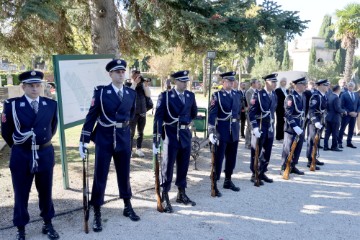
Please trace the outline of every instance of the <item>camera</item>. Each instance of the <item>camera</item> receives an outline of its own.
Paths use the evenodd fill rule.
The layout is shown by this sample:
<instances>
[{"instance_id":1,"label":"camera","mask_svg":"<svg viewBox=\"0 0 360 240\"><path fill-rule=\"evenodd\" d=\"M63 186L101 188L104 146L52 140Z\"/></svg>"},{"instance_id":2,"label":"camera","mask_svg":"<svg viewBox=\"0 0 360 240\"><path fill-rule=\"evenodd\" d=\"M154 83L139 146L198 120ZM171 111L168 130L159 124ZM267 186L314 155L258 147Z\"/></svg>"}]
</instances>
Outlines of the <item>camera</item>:
<instances>
[{"instance_id":1,"label":"camera","mask_svg":"<svg viewBox=\"0 0 360 240\"><path fill-rule=\"evenodd\" d=\"M151 78L144 78L144 77L140 75L140 78L141 82L151 82Z\"/></svg>"}]
</instances>

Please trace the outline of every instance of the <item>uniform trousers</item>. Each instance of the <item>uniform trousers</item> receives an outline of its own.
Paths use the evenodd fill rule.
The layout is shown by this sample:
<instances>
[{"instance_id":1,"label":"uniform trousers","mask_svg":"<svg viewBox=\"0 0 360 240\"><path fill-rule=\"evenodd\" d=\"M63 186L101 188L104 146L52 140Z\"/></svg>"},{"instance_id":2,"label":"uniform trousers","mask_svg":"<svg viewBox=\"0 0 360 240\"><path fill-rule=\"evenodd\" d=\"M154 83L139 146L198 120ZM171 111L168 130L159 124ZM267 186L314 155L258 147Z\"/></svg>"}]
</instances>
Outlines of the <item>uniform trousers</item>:
<instances>
[{"instance_id":1,"label":"uniform trousers","mask_svg":"<svg viewBox=\"0 0 360 240\"><path fill-rule=\"evenodd\" d=\"M282 168L284 169L286 166L287 161L290 153L293 142L294 142L297 135L296 134L292 134L285 132L284 134L284 138L282 156ZM305 133L303 132L304 133L300 134L298 142L293 154L293 157L291 161L291 167L294 168L298 163L298 162L301 152L304 140Z\"/></svg>"},{"instance_id":2,"label":"uniform trousers","mask_svg":"<svg viewBox=\"0 0 360 240\"><path fill-rule=\"evenodd\" d=\"M230 177L233 173L233 171L236 165L237 152L238 146L238 141L231 142L221 141L220 139L219 144L216 148L215 159L215 168L216 180L219 180L221 174L223 161L225 157L225 167L224 171L226 177Z\"/></svg>"},{"instance_id":3,"label":"uniform trousers","mask_svg":"<svg viewBox=\"0 0 360 240\"><path fill-rule=\"evenodd\" d=\"M331 148L337 148L338 146L337 141L339 133L339 129L340 123L338 122L333 122L327 121L326 125L325 134L324 142L324 146L326 149L329 145L328 146L328 142L331 134L332 138L332 141Z\"/></svg>"},{"instance_id":4,"label":"uniform trousers","mask_svg":"<svg viewBox=\"0 0 360 240\"><path fill-rule=\"evenodd\" d=\"M259 147L260 151L259 162L259 173L262 174L268 171L267 167L270 161L271 153L274 139L274 135L272 131L270 134L269 129L270 125L268 126L263 126L261 129L262 133L259 140ZM255 147L253 143L251 147L251 152L250 169L254 174L255 172L254 166L255 158ZM251 138L255 138L254 134ZM252 139L252 142L255 142L254 139Z\"/></svg>"},{"instance_id":5,"label":"uniform trousers","mask_svg":"<svg viewBox=\"0 0 360 240\"><path fill-rule=\"evenodd\" d=\"M163 148L161 166L161 185L164 192L169 192L171 188L171 183L173 178L174 166L176 161L176 178L175 185L181 188L187 188L187 183L186 178L188 170L190 158L191 151L191 147L190 143L187 147L182 147L180 142L176 140L171 142L167 136L166 137L163 143Z\"/></svg>"},{"instance_id":6,"label":"uniform trousers","mask_svg":"<svg viewBox=\"0 0 360 240\"><path fill-rule=\"evenodd\" d=\"M99 146L97 143L95 146L95 162L94 177L91 198L91 204L96 207L103 205L104 201L104 197L107 180L111 159L113 158L115 167L120 198L126 199L130 199L132 195L129 177L130 177L130 159L131 151L129 147L119 151L115 151L113 145Z\"/></svg>"}]
</instances>

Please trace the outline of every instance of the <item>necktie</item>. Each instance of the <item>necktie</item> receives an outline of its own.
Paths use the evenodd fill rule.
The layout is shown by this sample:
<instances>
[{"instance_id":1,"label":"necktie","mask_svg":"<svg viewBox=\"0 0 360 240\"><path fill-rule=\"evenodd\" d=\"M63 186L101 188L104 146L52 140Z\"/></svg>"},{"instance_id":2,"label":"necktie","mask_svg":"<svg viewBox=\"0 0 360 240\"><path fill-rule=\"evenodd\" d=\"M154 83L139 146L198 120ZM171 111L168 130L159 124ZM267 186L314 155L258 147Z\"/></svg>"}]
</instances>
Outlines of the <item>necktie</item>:
<instances>
[{"instance_id":1,"label":"necktie","mask_svg":"<svg viewBox=\"0 0 360 240\"><path fill-rule=\"evenodd\" d=\"M351 97L352 101L354 101L354 97L353 92L350 92Z\"/></svg>"},{"instance_id":2,"label":"necktie","mask_svg":"<svg viewBox=\"0 0 360 240\"><path fill-rule=\"evenodd\" d=\"M123 94L121 90L119 90L118 93L119 98L122 103L123 95Z\"/></svg>"},{"instance_id":3,"label":"necktie","mask_svg":"<svg viewBox=\"0 0 360 240\"><path fill-rule=\"evenodd\" d=\"M179 97L183 104L185 104L185 99L183 94L181 93L180 92Z\"/></svg>"},{"instance_id":4,"label":"necktie","mask_svg":"<svg viewBox=\"0 0 360 240\"><path fill-rule=\"evenodd\" d=\"M39 112L38 111L39 106L37 100L36 102L35 100L31 102L31 105L35 113Z\"/></svg>"}]
</instances>

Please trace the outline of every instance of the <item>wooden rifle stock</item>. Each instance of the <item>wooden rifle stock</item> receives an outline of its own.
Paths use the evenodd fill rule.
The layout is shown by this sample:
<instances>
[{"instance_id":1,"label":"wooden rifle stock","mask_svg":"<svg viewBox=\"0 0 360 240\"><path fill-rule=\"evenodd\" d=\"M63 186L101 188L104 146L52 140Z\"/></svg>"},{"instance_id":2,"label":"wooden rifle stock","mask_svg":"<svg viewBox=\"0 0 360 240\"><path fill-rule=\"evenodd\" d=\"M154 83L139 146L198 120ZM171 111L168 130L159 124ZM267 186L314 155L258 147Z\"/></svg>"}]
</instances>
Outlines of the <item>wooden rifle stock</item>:
<instances>
[{"instance_id":1,"label":"wooden rifle stock","mask_svg":"<svg viewBox=\"0 0 360 240\"><path fill-rule=\"evenodd\" d=\"M89 199L89 182L88 178L89 158L89 153L87 149L85 149L85 156L82 160L83 164L83 201L84 221L84 230L86 234L89 233L89 228L88 224L89 218L89 212L90 208ZM85 163L86 161L86 165Z\"/></svg>"},{"instance_id":2,"label":"wooden rifle stock","mask_svg":"<svg viewBox=\"0 0 360 240\"><path fill-rule=\"evenodd\" d=\"M310 171L315 171L316 167L316 156L317 152L318 144L320 140L320 129L317 129L316 132L314 139L313 147L311 156L312 158L311 164L310 167Z\"/></svg>"},{"instance_id":3,"label":"wooden rifle stock","mask_svg":"<svg viewBox=\"0 0 360 240\"><path fill-rule=\"evenodd\" d=\"M297 135L291 146L291 149L287 159L286 166L285 170L283 174L283 179L287 180L289 179L289 175L291 170L291 162L293 158L294 153L298 143L299 139L299 135Z\"/></svg>"},{"instance_id":4,"label":"wooden rifle stock","mask_svg":"<svg viewBox=\"0 0 360 240\"><path fill-rule=\"evenodd\" d=\"M157 154L154 154L155 165L154 169L155 173L155 191L157 199L157 211L162 212L164 211L161 200L160 191L160 182L159 175L160 169L159 171L160 166L159 161L159 153L155 153ZM159 137L159 131L157 127L156 141L155 145L158 150L159 147L160 140Z\"/></svg>"},{"instance_id":5,"label":"wooden rifle stock","mask_svg":"<svg viewBox=\"0 0 360 240\"><path fill-rule=\"evenodd\" d=\"M211 181L211 195L212 197L216 197L215 188L215 177L216 179L215 172L215 160L216 146L210 142L211 153L211 177L210 175Z\"/></svg>"},{"instance_id":6,"label":"wooden rifle stock","mask_svg":"<svg viewBox=\"0 0 360 240\"><path fill-rule=\"evenodd\" d=\"M255 177L255 181L254 185L258 187L260 186L259 171L258 166L259 168L259 164L260 148L259 146L260 138L258 138L256 139L255 154L254 165Z\"/></svg>"}]
</instances>

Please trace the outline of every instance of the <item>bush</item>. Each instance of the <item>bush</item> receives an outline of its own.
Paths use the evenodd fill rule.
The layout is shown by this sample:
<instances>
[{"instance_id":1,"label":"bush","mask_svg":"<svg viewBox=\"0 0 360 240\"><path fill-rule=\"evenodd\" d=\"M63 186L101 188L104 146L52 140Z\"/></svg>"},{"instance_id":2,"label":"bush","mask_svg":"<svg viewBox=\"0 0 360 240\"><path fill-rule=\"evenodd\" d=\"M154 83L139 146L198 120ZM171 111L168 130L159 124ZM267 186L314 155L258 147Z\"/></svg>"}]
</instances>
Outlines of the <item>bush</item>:
<instances>
[{"instance_id":1,"label":"bush","mask_svg":"<svg viewBox=\"0 0 360 240\"><path fill-rule=\"evenodd\" d=\"M9 74L4 72L0 72L1 82L2 84L1 85L3 86L7 84L7 77ZM13 73L11 74L13 78L13 85L19 85L20 83L19 79L18 78L18 77L20 73Z\"/></svg>"}]
</instances>

